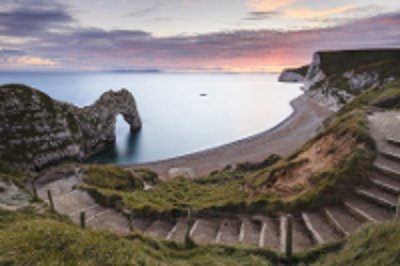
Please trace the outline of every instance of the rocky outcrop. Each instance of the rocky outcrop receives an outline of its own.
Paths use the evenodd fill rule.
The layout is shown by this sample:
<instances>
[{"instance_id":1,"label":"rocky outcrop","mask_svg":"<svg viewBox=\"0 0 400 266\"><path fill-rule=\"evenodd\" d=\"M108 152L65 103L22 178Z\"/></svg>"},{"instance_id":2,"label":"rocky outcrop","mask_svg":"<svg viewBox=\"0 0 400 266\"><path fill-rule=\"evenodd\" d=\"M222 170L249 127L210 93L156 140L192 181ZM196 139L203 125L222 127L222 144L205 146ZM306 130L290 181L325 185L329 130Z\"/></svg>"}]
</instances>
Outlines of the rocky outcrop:
<instances>
[{"instance_id":1,"label":"rocky outcrop","mask_svg":"<svg viewBox=\"0 0 400 266\"><path fill-rule=\"evenodd\" d=\"M105 149L109 145L115 142L115 128L117 115L121 114L126 122L129 124L132 133L136 132L141 126L141 121L137 111L135 101L131 93L125 89L116 92L112 91L109 91L103 94L93 105L82 108L79 108L65 103L65 107L73 114L76 119L78 128L79 128L82 135L82 139L84 139L83 146L85 157L95 154Z\"/></svg>"},{"instance_id":2,"label":"rocky outcrop","mask_svg":"<svg viewBox=\"0 0 400 266\"><path fill-rule=\"evenodd\" d=\"M82 108L66 103L53 100L47 95L37 90L21 85L5 85L0 87L0 136L0 160L6 161L25 169L40 169L50 164L68 159L81 160L90 156L102 150L115 141L115 133L116 115L121 114L134 132L142 127L133 96L125 89L116 92L110 91L103 94L93 105Z\"/></svg>"},{"instance_id":3,"label":"rocky outcrop","mask_svg":"<svg viewBox=\"0 0 400 266\"><path fill-rule=\"evenodd\" d=\"M310 97L320 104L327 107L332 110L336 111L364 90L373 87L379 87L391 82L396 78L400 76L399 64L400 64L400 49L393 49L387 50L379 49L377 50L332 51L324 52L318 52L313 55L313 59L310 65L303 81L303 89Z\"/></svg>"},{"instance_id":4,"label":"rocky outcrop","mask_svg":"<svg viewBox=\"0 0 400 266\"><path fill-rule=\"evenodd\" d=\"M293 83L299 82L303 82L307 73L309 66L310 65L308 65L298 68L292 68L283 70L283 71L278 78L279 82L295 82Z\"/></svg>"}]
</instances>

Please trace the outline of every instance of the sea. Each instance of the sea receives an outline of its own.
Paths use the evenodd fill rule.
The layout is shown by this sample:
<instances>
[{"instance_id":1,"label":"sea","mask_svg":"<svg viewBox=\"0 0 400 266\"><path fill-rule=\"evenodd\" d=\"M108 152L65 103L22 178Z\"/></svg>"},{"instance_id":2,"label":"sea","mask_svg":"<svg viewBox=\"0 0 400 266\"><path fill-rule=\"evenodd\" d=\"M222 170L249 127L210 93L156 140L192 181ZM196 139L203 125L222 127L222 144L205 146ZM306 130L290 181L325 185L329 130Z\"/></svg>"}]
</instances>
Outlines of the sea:
<instances>
[{"instance_id":1,"label":"sea","mask_svg":"<svg viewBox=\"0 0 400 266\"><path fill-rule=\"evenodd\" d=\"M151 162L188 154L219 146L260 133L272 128L287 118L293 111L290 102L302 94L299 84L279 83L277 74L196 74L85 72L1 72L0 76L0 84L11 83L24 84L40 90L56 99L74 104L81 107L92 104L102 93L110 89L115 90L126 88L134 94L143 125L142 129L137 133L131 134L128 125L121 116L117 116L116 135L116 142L114 146L103 152L89 159L89 162L104 163L113 163L123 165Z\"/></svg>"}]
</instances>

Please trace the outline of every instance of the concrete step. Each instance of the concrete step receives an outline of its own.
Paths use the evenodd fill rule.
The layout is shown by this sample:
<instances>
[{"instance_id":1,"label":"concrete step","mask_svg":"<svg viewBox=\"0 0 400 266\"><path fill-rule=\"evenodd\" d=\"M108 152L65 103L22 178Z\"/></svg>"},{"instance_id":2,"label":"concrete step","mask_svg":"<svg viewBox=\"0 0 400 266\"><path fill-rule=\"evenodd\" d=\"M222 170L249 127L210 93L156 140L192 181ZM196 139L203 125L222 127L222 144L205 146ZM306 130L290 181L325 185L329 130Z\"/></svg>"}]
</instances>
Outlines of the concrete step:
<instances>
[{"instance_id":1,"label":"concrete step","mask_svg":"<svg viewBox=\"0 0 400 266\"><path fill-rule=\"evenodd\" d=\"M218 244L234 244L238 243L239 239L241 224L240 220L236 219L224 219L220 225L220 227L216 237L215 243Z\"/></svg>"},{"instance_id":2,"label":"concrete step","mask_svg":"<svg viewBox=\"0 0 400 266\"><path fill-rule=\"evenodd\" d=\"M54 198L70 192L75 189L75 188L79 183L80 181L76 178L64 178L45 184L41 185L37 190L38 194L39 197L44 200L47 200L47 191L50 190L53 197Z\"/></svg>"},{"instance_id":3,"label":"concrete step","mask_svg":"<svg viewBox=\"0 0 400 266\"><path fill-rule=\"evenodd\" d=\"M387 143L391 144L392 145L399 146L400 148L400 138L399 138L390 137L386 138Z\"/></svg>"},{"instance_id":4,"label":"concrete step","mask_svg":"<svg viewBox=\"0 0 400 266\"><path fill-rule=\"evenodd\" d=\"M256 246L259 245L260 239L260 234L262 226L262 222L258 221L259 220L254 220L248 217L241 217L241 227L239 237L239 243L245 244L248 245L252 245Z\"/></svg>"},{"instance_id":5,"label":"concrete step","mask_svg":"<svg viewBox=\"0 0 400 266\"><path fill-rule=\"evenodd\" d=\"M368 186L370 187L364 187L356 189L356 193L375 203L380 205L384 207L393 208L397 207L396 206L397 200L397 196L378 187Z\"/></svg>"},{"instance_id":6,"label":"concrete step","mask_svg":"<svg viewBox=\"0 0 400 266\"><path fill-rule=\"evenodd\" d=\"M293 236L292 234L293 240L293 251L295 252L299 252L304 251L311 248L315 245L313 240L301 217L293 217L292 222L293 220L292 226ZM280 232L281 242L281 252L284 252L284 245L286 238L286 216L284 215L285 216L281 216L280 228L281 234Z\"/></svg>"},{"instance_id":7,"label":"concrete step","mask_svg":"<svg viewBox=\"0 0 400 266\"><path fill-rule=\"evenodd\" d=\"M215 240L221 223L221 219L213 218L198 218L194 223L190 231L190 235L193 240L198 243L215 243Z\"/></svg>"},{"instance_id":8,"label":"concrete step","mask_svg":"<svg viewBox=\"0 0 400 266\"><path fill-rule=\"evenodd\" d=\"M90 220L96 216L98 214L106 210L107 209L97 204L94 204L87 207L82 208L78 210L77 210L69 215L74 222L79 224L80 222L80 214L81 212L85 212L85 217L86 221L89 220Z\"/></svg>"},{"instance_id":9,"label":"concrete step","mask_svg":"<svg viewBox=\"0 0 400 266\"><path fill-rule=\"evenodd\" d=\"M324 210L327 217L332 225L335 226L336 230L342 233L343 235L348 236L362 226L362 224L366 221L362 219L361 219L349 212L347 208L343 206L331 206L333 207L328 207Z\"/></svg>"},{"instance_id":10,"label":"concrete step","mask_svg":"<svg viewBox=\"0 0 400 266\"><path fill-rule=\"evenodd\" d=\"M323 244L328 242L335 241L339 240L341 237L340 233L336 231L336 228L330 224L327 218L324 213L320 212L303 212L302 215L303 220L306 227L312 235L314 241L319 244Z\"/></svg>"},{"instance_id":11,"label":"concrete step","mask_svg":"<svg viewBox=\"0 0 400 266\"><path fill-rule=\"evenodd\" d=\"M306 250L313 247L315 245L314 242L311 237L304 224L300 219L301 218L297 218L293 220L293 248L294 252L298 252Z\"/></svg>"},{"instance_id":12,"label":"concrete step","mask_svg":"<svg viewBox=\"0 0 400 266\"><path fill-rule=\"evenodd\" d=\"M71 215L77 211L78 211L93 205L95 203L88 193L80 190L74 190L70 192L54 198L53 199L55 210L59 213L69 215Z\"/></svg>"},{"instance_id":13,"label":"concrete step","mask_svg":"<svg viewBox=\"0 0 400 266\"><path fill-rule=\"evenodd\" d=\"M384 149L383 151L383 149L379 151L380 155L386 158L387 159L395 161L399 163L400 163L400 152L398 148L392 149L387 149L388 148Z\"/></svg>"},{"instance_id":14,"label":"concrete step","mask_svg":"<svg viewBox=\"0 0 400 266\"><path fill-rule=\"evenodd\" d=\"M138 231L144 233L147 228L153 223L153 220L149 218L141 217L133 217L132 220L132 226L133 230Z\"/></svg>"},{"instance_id":15,"label":"concrete step","mask_svg":"<svg viewBox=\"0 0 400 266\"><path fill-rule=\"evenodd\" d=\"M374 172L371 176L371 182L376 186L382 189L392 193L395 194L399 194L400 192L400 179L394 178L389 177L382 173L378 172Z\"/></svg>"},{"instance_id":16,"label":"concrete step","mask_svg":"<svg viewBox=\"0 0 400 266\"><path fill-rule=\"evenodd\" d=\"M147 227L144 233L150 236L155 237L162 238L166 238L168 234L171 230L173 228L174 224L170 222L162 220L156 220L152 222L149 227Z\"/></svg>"},{"instance_id":17,"label":"concrete step","mask_svg":"<svg viewBox=\"0 0 400 266\"><path fill-rule=\"evenodd\" d=\"M119 233L125 234L130 232L129 227L129 222L127 218L123 215L111 209L106 209L106 210L96 215L91 219L86 222L89 227L106 229Z\"/></svg>"},{"instance_id":18,"label":"concrete step","mask_svg":"<svg viewBox=\"0 0 400 266\"><path fill-rule=\"evenodd\" d=\"M275 218L266 216L259 215L254 217L254 220L260 222L261 226L259 238L259 244L258 242L259 247L272 249L277 251L280 250L281 246L280 231L280 222L279 218Z\"/></svg>"},{"instance_id":19,"label":"concrete step","mask_svg":"<svg viewBox=\"0 0 400 266\"><path fill-rule=\"evenodd\" d=\"M389 209L373 203L362 197L356 196L346 198L343 202L350 212L357 217L370 222L376 222L388 220L393 218L394 212Z\"/></svg>"},{"instance_id":20,"label":"concrete step","mask_svg":"<svg viewBox=\"0 0 400 266\"><path fill-rule=\"evenodd\" d=\"M374 163L374 167L380 172L384 174L388 175L395 178L399 178L400 180L400 164L398 164L398 163L380 156Z\"/></svg>"},{"instance_id":21,"label":"concrete step","mask_svg":"<svg viewBox=\"0 0 400 266\"><path fill-rule=\"evenodd\" d=\"M187 221L186 219L180 219L182 220L178 220L177 223L176 223L168 234L166 238L168 240L170 240L178 242L184 242L187 229L188 226Z\"/></svg>"}]
</instances>

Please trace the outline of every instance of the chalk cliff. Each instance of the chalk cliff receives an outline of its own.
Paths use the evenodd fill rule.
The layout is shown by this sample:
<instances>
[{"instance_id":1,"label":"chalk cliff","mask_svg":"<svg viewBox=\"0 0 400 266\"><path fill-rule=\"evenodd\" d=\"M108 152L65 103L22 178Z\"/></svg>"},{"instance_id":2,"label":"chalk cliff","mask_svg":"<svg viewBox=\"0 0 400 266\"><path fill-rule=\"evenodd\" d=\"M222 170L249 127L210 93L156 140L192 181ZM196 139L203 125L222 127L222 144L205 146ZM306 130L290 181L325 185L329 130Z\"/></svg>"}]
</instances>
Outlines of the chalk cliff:
<instances>
[{"instance_id":1,"label":"chalk cliff","mask_svg":"<svg viewBox=\"0 0 400 266\"><path fill-rule=\"evenodd\" d=\"M130 126L133 133L141 127L141 123L134 99L130 92L125 89L116 92L110 91L103 94L93 105L81 108L70 104L54 100L47 95L35 89L22 85L11 84L0 86L0 144L0 160L6 161L25 169L40 169L50 164L68 159L81 160L90 156L104 149L115 141L115 133L116 115L121 114Z\"/></svg>"},{"instance_id":2,"label":"chalk cliff","mask_svg":"<svg viewBox=\"0 0 400 266\"><path fill-rule=\"evenodd\" d=\"M304 78L303 83L303 88L309 96L319 103L335 111L341 108L342 106L350 101L364 90L373 87L380 87L392 81L400 76L400 69L397 68L400 61L400 49L377 49L373 50L362 50L332 51L316 52Z\"/></svg>"}]
</instances>

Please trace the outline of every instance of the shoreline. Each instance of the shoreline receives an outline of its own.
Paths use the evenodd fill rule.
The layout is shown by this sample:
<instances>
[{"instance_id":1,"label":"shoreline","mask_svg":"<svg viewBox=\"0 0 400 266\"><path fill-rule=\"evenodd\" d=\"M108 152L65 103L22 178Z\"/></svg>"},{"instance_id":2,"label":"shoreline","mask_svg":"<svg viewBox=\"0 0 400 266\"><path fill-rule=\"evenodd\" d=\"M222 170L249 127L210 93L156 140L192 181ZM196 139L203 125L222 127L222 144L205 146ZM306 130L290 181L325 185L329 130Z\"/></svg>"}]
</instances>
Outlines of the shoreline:
<instances>
[{"instance_id":1,"label":"shoreline","mask_svg":"<svg viewBox=\"0 0 400 266\"><path fill-rule=\"evenodd\" d=\"M172 158L146 163L123 165L123 167L135 169L142 168L147 168L156 172L159 176L161 180L168 180L180 175L190 178L196 178L207 175L213 171L222 169L229 165L233 165L244 162L257 162L263 160L273 153L283 156L287 156L292 152L301 147L304 143L315 135L318 128L327 117L334 112L326 108L321 106L314 102L305 94L304 94L289 102L293 109L292 113L282 121L273 127L262 132L216 147Z\"/></svg>"}]
</instances>

